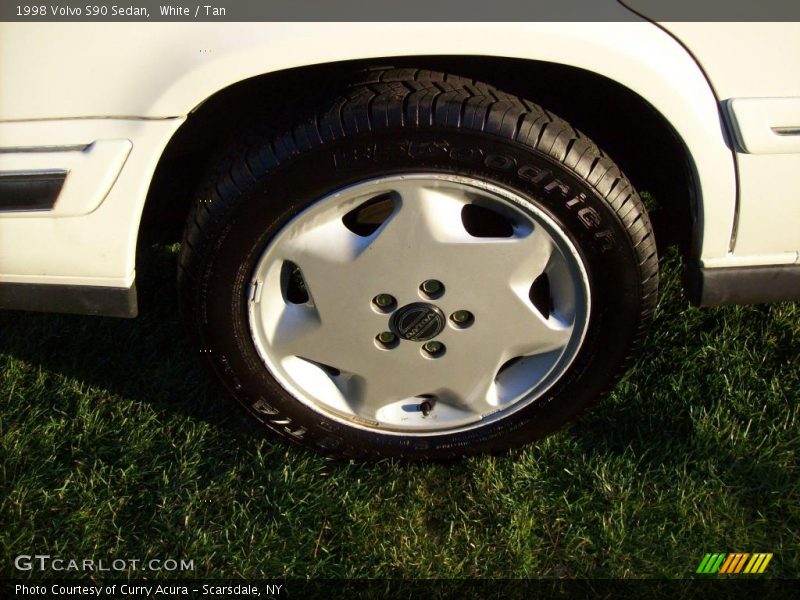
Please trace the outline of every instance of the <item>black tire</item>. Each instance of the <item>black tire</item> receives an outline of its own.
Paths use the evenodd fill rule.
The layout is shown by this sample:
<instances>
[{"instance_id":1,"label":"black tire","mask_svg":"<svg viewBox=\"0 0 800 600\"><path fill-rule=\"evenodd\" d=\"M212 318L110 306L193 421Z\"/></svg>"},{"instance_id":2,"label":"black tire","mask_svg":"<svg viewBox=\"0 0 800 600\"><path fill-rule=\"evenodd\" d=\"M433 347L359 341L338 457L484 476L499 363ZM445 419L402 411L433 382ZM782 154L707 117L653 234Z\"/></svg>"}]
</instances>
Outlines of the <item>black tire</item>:
<instances>
[{"instance_id":1,"label":"black tire","mask_svg":"<svg viewBox=\"0 0 800 600\"><path fill-rule=\"evenodd\" d=\"M642 336L657 299L658 263L652 227L640 197L620 170L593 142L547 110L485 84L442 73L404 69L369 70L313 114L306 115L270 138L252 134L225 157L200 191L186 227L179 266L179 288L185 317L201 348L207 352L213 368L233 397L262 425L288 439L327 454L363 458L395 457L441 459L513 448L557 430L578 415L617 380ZM564 228L585 259L593 299L588 330L578 355L561 379L540 398L506 417L470 431L426 437L389 436L344 425L302 405L277 383L258 356L250 335L245 301L250 274L269 239L298 212L331 191L368 178L407 171L427 171L468 174L523 193Z\"/></svg>"}]
</instances>

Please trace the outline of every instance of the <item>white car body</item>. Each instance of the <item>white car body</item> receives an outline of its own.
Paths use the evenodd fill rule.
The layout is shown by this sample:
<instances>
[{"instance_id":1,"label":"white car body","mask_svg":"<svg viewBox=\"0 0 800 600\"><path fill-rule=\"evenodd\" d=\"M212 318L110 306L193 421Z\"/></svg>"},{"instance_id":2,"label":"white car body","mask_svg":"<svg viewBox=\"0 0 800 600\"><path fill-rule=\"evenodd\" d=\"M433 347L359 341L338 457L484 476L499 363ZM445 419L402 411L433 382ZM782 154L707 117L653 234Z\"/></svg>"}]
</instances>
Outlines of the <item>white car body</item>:
<instances>
[{"instance_id":1,"label":"white car body","mask_svg":"<svg viewBox=\"0 0 800 600\"><path fill-rule=\"evenodd\" d=\"M168 143L191 114L214 94L244 80L305 66L359 60L422 56L498 57L575 67L613 80L651 105L680 137L693 171L693 242L690 259L707 287L698 301L703 304L790 299L800 295L800 23L653 23L645 20L609 23L0 23L0 176L54 170L69 172L52 209L0 209L0 307L60 310L59 304L31 302L30 298L49 289L131 290L136 278L136 251L142 213L154 172ZM126 310L65 302L64 310L131 316L135 311L135 296ZM752 276L743 286L763 289L727 293L738 275Z\"/></svg>"}]
</instances>

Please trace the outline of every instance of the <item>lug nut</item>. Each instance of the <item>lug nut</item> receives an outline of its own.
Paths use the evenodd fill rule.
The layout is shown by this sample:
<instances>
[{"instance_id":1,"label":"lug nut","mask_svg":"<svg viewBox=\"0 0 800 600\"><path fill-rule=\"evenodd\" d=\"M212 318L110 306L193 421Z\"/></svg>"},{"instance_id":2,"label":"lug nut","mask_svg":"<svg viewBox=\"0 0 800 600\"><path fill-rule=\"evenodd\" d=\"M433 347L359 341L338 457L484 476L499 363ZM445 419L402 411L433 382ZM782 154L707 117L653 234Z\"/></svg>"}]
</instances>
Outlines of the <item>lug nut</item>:
<instances>
[{"instance_id":1,"label":"lug nut","mask_svg":"<svg viewBox=\"0 0 800 600\"><path fill-rule=\"evenodd\" d=\"M464 310L458 310L451 314L450 319L457 327L461 328L465 328L469 326L473 323L474 319L473 315L470 311Z\"/></svg>"},{"instance_id":2,"label":"lug nut","mask_svg":"<svg viewBox=\"0 0 800 600\"><path fill-rule=\"evenodd\" d=\"M429 341L422 346L423 352L430 357L437 358L441 356L445 353L446 349L445 345L443 343L436 341Z\"/></svg>"},{"instance_id":3,"label":"lug nut","mask_svg":"<svg viewBox=\"0 0 800 600\"><path fill-rule=\"evenodd\" d=\"M431 279L423 282L420 286L421 291L425 294L430 297L438 297L442 295L444 291L444 285L438 280Z\"/></svg>"},{"instance_id":4,"label":"lug nut","mask_svg":"<svg viewBox=\"0 0 800 600\"><path fill-rule=\"evenodd\" d=\"M391 308L396 305L396 300L391 294L381 293L373 298L373 304L380 309L386 310Z\"/></svg>"},{"instance_id":5,"label":"lug nut","mask_svg":"<svg viewBox=\"0 0 800 600\"><path fill-rule=\"evenodd\" d=\"M399 343L399 339L393 332L385 331L378 334L375 339L377 344L380 348L389 349L395 348Z\"/></svg>"}]
</instances>

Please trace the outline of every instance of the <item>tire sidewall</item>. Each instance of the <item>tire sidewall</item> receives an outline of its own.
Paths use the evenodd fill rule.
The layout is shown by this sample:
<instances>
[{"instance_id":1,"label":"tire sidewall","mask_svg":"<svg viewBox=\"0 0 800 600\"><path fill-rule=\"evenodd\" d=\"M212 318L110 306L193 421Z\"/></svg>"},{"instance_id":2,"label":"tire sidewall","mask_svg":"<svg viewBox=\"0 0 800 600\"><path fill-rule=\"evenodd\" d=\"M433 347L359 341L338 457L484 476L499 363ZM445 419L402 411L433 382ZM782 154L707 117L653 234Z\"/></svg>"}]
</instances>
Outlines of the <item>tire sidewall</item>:
<instances>
[{"instance_id":1,"label":"tire sidewall","mask_svg":"<svg viewBox=\"0 0 800 600\"><path fill-rule=\"evenodd\" d=\"M201 283L197 287L198 323L204 349L209 350L214 368L235 397L259 422L289 438L339 455L378 458L388 456L444 458L507 448L550 433L578 414L613 382L636 334L641 310L640 272L631 239L623 222L594 188L572 170L537 150L496 136L460 130L433 129L374 132L350 136L289 157L242 193L210 231L212 240L202 258ZM579 250L590 281L591 311L584 341L573 362L560 379L535 401L487 425L456 433L420 436L385 434L341 424L293 398L271 375L256 350L249 328L248 291L255 266L275 234L305 208L334 191L365 180L411 172L443 173L474 177L513 191L548 214Z\"/></svg>"}]
</instances>

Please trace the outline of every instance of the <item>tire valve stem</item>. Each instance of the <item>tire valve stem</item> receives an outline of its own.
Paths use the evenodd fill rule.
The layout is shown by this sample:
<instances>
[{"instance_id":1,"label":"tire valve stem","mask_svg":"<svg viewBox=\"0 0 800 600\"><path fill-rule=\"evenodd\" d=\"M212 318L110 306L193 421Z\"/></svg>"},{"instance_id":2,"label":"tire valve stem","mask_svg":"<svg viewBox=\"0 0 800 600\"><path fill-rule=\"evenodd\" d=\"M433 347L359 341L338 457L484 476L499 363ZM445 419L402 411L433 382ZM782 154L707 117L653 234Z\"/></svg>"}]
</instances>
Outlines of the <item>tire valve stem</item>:
<instances>
[{"instance_id":1,"label":"tire valve stem","mask_svg":"<svg viewBox=\"0 0 800 600\"><path fill-rule=\"evenodd\" d=\"M426 399L421 403L419 408L422 413L423 417L427 417L433 409L433 399Z\"/></svg>"}]
</instances>

